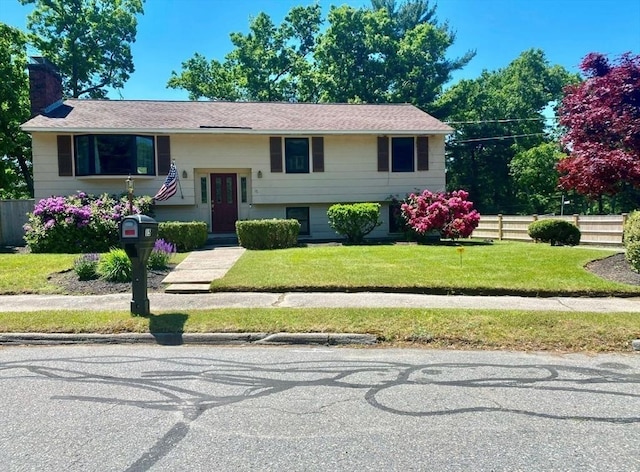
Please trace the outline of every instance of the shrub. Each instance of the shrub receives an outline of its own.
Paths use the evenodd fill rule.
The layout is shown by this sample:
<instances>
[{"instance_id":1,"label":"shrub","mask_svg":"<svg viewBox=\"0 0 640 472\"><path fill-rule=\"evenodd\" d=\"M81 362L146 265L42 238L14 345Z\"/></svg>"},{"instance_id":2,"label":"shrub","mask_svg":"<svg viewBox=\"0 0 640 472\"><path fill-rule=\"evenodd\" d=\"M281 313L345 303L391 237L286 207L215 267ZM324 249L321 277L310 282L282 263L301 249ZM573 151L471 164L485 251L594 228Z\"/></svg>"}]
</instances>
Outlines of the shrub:
<instances>
[{"instance_id":1,"label":"shrub","mask_svg":"<svg viewBox=\"0 0 640 472\"><path fill-rule=\"evenodd\" d=\"M207 224L204 222L194 221L192 222L160 222L158 226L158 237L169 243L174 244L177 252L186 252L203 247L207 243L208 233Z\"/></svg>"},{"instance_id":2,"label":"shrub","mask_svg":"<svg viewBox=\"0 0 640 472\"><path fill-rule=\"evenodd\" d=\"M236 231L240 245L247 249L261 250L266 249L276 249L287 248L296 246L301 223L294 219L265 219L261 220L236 221Z\"/></svg>"},{"instance_id":3,"label":"shrub","mask_svg":"<svg viewBox=\"0 0 640 472\"><path fill-rule=\"evenodd\" d=\"M58 196L39 200L34 207L34 211L28 215L28 222L24 225L25 235L24 239L33 253L74 253L105 252L118 243L118 222L129 213L126 195L119 196L104 194L97 197L83 192L79 192L67 197ZM132 209L134 214L150 214L152 207L151 197L136 197Z\"/></svg>"},{"instance_id":4,"label":"shrub","mask_svg":"<svg viewBox=\"0 0 640 472\"><path fill-rule=\"evenodd\" d=\"M623 243L626 245L631 242L640 242L640 211L632 211L627 217L624 225L623 232Z\"/></svg>"},{"instance_id":5,"label":"shrub","mask_svg":"<svg viewBox=\"0 0 640 472\"><path fill-rule=\"evenodd\" d=\"M426 189L422 193L418 194L413 193L408 196L401 205L401 214L411 231L419 240L434 232L438 232L441 237L454 239L464 237L469 237L480 222L480 214L473 207L473 203L467 200L468 192L461 190L445 193L433 193Z\"/></svg>"},{"instance_id":6,"label":"shrub","mask_svg":"<svg viewBox=\"0 0 640 472\"><path fill-rule=\"evenodd\" d=\"M372 232L374 229L382 224L379 218L380 214L380 204L376 203L356 203L352 204L336 204L331 206L328 210L327 214L329 221L329 225L340 235L345 236L350 243L359 243L363 242L365 236Z\"/></svg>"},{"instance_id":7,"label":"shrub","mask_svg":"<svg viewBox=\"0 0 640 472\"><path fill-rule=\"evenodd\" d=\"M626 249L625 257L635 272L640 272L640 211L633 211L628 216L625 222L623 230L623 242Z\"/></svg>"},{"instance_id":8,"label":"shrub","mask_svg":"<svg viewBox=\"0 0 640 472\"><path fill-rule=\"evenodd\" d=\"M148 258L147 264L147 268L153 270L159 270L166 269L172 256L176 251L176 246L162 239L159 239L155 241L154 247Z\"/></svg>"},{"instance_id":9,"label":"shrub","mask_svg":"<svg viewBox=\"0 0 640 472\"><path fill-rule=\"evenodd\" d=\"M112 249L111 251L103 255L99 261L97 271L100 276L106 280L112 282L130 282L131 280L132 267L131 262L124 249Z\"/></svg>"},{"instance_id":10,"label":"shrub","mask_svg":"<svg viewBox=\"0 0 640 472\"><path fill-rule=\"evenodd\" d=\"M99 254L93 253L88 254L84 254L75 260L73 269L76 274L81 281L90 280L94 279L98 277L97 269L99 260L100 258Z\"/></svg>"},{"instance_id":11,"label":"shrub","mask_svg":"<svg viewBox=\"0 0 640 472\"><path fill-rule=\"evenodd\" d=\"M553 219L536 220L528 226L528 233L531 238L537 241L548 242L552 245L578 245L580 241L581 235L580 229L568 221Z\"/></svg>"}]
</instances>

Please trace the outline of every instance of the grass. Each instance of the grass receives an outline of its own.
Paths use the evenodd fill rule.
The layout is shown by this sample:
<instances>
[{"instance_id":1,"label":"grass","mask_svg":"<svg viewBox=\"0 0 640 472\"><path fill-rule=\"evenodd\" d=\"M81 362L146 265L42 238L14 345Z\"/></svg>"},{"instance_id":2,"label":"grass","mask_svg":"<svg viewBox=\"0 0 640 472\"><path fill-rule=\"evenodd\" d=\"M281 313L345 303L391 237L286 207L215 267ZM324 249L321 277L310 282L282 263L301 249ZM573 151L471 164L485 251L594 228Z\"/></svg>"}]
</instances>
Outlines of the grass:
<instances>
[{"instance_id":1,"label":"grass","mask_svg":"<svg viewBox=\"0 0 640 472\"><path fill-rule=\"evenodd\" d=\"M611 255L615 251L569 247L554 247L544 244L501 242L490 244L463 242L460 246L422 245L319 246L269 251L247 251L224 278L211 282L212 290L263 291L334 290L344 291L379 290L409 292L473 294L584 295L636 295L640 293L640 287L607 281L583 269L587 262Z\"/></svg>"},{"instance_id":2,"label":"grass","mask_svg":"<svg viewBox=\"0 0 640 472\"><path fill-rule=\"evenodd\" d=\"M74 260L81 255L77 254L38 254L26 253L10 254L0 253L0 295L17 294L54 294L65 293L62 288L49 283L48 278L51 274L72 269ZM188 253L180 253L172 256L171 262L176 264L185 259Z\"/></svg>"},{"instance_id":3,"label":"grass","mask_svg":"<svg viewBox=\"0 0 640 472\"><path fill-rule=\"evenodd\" d=\"M71 254L20 254L0 254L0 294L12 294L35 293L47 294L54 293L62 293L62 289L48 283L47 279L50 274L73 268L73 261L79 255Z\"/></svg>"},{"instance_id":4,"label":"grass","mask_svg":"<svg viewBox=\"0 0 640 472\"><path fill-rule=\"evenodd\" d=\"M0 332L85 333L208 332L340 332L376 334L386 344L426 346L437 348L580 351L630 351L630 340L640 337L640 325L637 313L621 313L611 314L541 311L448 309L340 309L248 308L242 309L192 310L182 313L158 313L149 318L131 317L128 311L51 311L0 313Z\"/></svg>"}]
</instances>

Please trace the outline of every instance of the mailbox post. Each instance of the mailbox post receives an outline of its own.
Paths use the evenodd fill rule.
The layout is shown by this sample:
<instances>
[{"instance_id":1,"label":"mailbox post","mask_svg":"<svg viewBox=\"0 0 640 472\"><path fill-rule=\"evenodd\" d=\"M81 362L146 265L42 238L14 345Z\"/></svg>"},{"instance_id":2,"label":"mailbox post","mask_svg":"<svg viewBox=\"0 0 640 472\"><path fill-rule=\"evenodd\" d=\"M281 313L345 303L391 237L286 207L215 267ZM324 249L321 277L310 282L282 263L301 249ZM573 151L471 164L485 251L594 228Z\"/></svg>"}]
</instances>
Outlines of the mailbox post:
<instances>
[{"instance_id":1,"label":"mailbox post","mask_svg":"<svg viewBox=\"0 0 640 472\"><path fill-rule=\"evenodd\" d=\"M132 290L131 313L135 315L148 316L150 313L149 302L147 292L147 272L146 263L152 251L157 237L158 229L158 223L153 219L145 215L132 215L124 217L119 226L119 234L121 243L132 264Z\"/></svg>"}]
</instances>

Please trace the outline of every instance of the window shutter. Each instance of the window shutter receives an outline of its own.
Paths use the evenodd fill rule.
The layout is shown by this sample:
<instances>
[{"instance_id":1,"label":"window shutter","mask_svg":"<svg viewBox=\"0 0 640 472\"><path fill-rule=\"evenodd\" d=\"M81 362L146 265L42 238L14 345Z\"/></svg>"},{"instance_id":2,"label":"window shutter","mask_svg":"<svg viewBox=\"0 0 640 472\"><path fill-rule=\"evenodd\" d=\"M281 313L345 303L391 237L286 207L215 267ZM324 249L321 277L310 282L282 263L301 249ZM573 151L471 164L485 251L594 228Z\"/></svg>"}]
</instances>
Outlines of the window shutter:
<instances>
[{"instance_id":1,"label":"window shutter","mask_svg":"<svg viewBox=\"0 0 640 472\"><path fill-rule=\"evenodd\" d=\"M59 176L73 176L73 161L72 156L71 135L57 135L58 161L58 166Z\"/></svg>"},{"instance_id":2,"label":"window shutter","mask_svg":"<svg viewBox=\"0 0 640 472\"><path fill-rule=\"evenodd\" d=\"M282 151L282 141L281 137L270 137L270 160L271 172L283 172Z\"/></svg>"},{"instance_id":3,"label":"window shutter","mask_svg":"<svg viewBox=\"0 0 640 472\"><path fill-rule=\"evenodd\" d=\"M378 172L389 172L389 137L378 137Z\"/></svg>"},{"instance_id":4,"label":"window shutter","mask_svg":"<svg viewBox=\"0 0 640 472\"><path fill-rule=\"evenodd\" d=\"M314 172L324 172L324 137L313 137L312 140L313 171Z\"/></svg>"},{"instance_id":5,"label":"window shutter","mask_svg":"<svg viewBox=\"0 0 640 472\"><path fill-rule=\"evenodd\" d=\"M170 169L171 162L170 141L170 136L157 136L156 142L157 142L158 175L164 175L169 173Z\"/></svg>"},{"instance_id":6,"label":"window shutter","mask_svg":"<svg viewBox=\"0 0 640 472\"><path fill-rule=\"evenodd\" d=\"M428 137L424 136L418 136L417 139L417 171L429 171L429 152Z\"/></svg>"}]
</instances>

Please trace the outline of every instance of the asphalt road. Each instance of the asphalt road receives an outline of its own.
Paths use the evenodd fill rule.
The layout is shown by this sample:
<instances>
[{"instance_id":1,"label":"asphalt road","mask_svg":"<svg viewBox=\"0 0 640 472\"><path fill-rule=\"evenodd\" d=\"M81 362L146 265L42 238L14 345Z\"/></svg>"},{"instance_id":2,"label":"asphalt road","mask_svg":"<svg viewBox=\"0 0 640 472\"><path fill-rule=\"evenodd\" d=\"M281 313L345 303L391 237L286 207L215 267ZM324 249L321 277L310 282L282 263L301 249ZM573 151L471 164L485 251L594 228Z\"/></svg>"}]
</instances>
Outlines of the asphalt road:
<instances>
[{"instance_id":1,"label":"asphalt road","mask_svg":"<svg viewBox=\"0 0 640 472\"><path fill-rule=\"evenodd\" d=\"M0 468L4 471L255 471L534 471L640 471L640 354L574 355L452 351L289 347L259 347L64 346L60 347L0 347Z\"/></svg>"}]
</instances>

